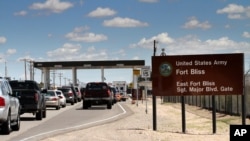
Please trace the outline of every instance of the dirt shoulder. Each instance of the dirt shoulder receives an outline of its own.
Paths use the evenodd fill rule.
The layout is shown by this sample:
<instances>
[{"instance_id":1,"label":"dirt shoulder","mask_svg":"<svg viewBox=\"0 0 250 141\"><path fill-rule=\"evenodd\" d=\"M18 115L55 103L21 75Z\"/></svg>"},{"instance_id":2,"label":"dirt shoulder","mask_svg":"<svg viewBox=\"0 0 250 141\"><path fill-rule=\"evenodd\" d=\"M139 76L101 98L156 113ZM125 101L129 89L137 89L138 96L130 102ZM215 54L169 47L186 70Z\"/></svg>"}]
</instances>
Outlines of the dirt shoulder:
<instances>
[{"instance_id":1,"label":"dirt shoulder","mask_svg":"<svg viewBox=\"0 0 250 141\"><path fill-rule=\"evenodd\" d=\"M198 107L186 105L185 107L186 111L185 113L186 117L186 132L182 133L181 103L166 103L162 104L160 100L161 99L157 99L157 130L155 131L153 130L152 107L152 99L150 98L146 101L139 101L138 103L132 104L131 99L124 103L128 107L135 113L130 116L114 122L77 131L75 131L52 137L45 139L47 141L59 141L63 140L72 141L78 140L91 141L130 141L134 140L139 141L176 141L180 140L185 141L229 141L229 128L230 124L242 124L241 117L235 116L231 116L217 113L216 118L216 132L217 133L213 134L212 122L212 115L211 111ZM250 123L249 119L245 121L248 125Z\"/></svg>"}]
</instances>

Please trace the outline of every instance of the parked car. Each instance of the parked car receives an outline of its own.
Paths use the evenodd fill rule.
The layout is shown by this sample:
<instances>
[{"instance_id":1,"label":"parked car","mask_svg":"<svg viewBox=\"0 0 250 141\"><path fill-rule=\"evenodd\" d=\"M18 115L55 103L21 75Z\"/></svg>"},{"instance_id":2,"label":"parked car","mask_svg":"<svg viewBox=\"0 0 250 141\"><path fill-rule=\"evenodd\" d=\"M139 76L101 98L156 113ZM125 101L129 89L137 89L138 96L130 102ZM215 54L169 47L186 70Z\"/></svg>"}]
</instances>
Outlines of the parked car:
<instances>
[{"instance_id":1,"label":"parked car","mask_svg":"<svg viewBox=\"0 0 250 141\"><path fill-rule=\"evenodd\" d=\"M18 98L16 98L8 81L4 78L0 77L0 129L1 133L6 134L10 134L11 130L18 131L20 128L20 104Z\"/></svg>"},{"instance_id":2,"label":"parked car","mask_svg":"<svg viewBox=\"0 0 250 141\"><path fill-rule=\"evenodd\" d=\"M66 99L66 103L71 103L69 104L74 105L75 101L75 96L71 88L69 87L60 87L62 88L57 88L57 89L62 91Z\"/></svg>"},{"instance_id":3,"label":"parked car","mask_svg":"<svg viewBox=\"0 0 250 141\"><path fill-rule=\"evenodd\" d=\"M55 107L57 111L58 110L59 110L61 106L60 99L56 92L56 90L47 90L47 93L43 94L45 95L46 107Z\"/></svg>"},{"instance_id":4,"label":"parked car","mask_svg":"<svg viewBox=\"0 0 250 141\"><path fill-rule=\"evenodd\" d=\"M66 99L62 91L60 90L56 90L56 92L58 96L60 99L60 104L62 108L66 107Z\"/></svg>"}]
</instances>

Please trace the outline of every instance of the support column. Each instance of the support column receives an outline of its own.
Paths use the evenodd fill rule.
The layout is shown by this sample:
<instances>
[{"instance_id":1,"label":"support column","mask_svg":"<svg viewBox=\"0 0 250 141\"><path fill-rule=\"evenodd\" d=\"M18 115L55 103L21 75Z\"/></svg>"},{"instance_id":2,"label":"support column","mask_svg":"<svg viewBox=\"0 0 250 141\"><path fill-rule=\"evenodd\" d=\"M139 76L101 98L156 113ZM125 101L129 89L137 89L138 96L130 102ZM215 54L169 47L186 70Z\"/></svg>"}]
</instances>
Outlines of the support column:
<instances>
[{"instance_id":1,"label":"support column","mask_svg":"<svg viewBox=\"0 0 250 141\"><path fill-rule=\"evenodd\" d=\"M104 69L105 68L101 67L101 81L104 82L106 78L105 79L104 73Z\"/></svg>"},{"instance_id":2,"label":"support column","mask_svg":"<svg viewBox=\"0 0 250 141\"><path fill-rule=\"evenodd\" d=\"M72 70L72 82L75 87L77 83L77 71L76 67L73 67Z\"/></svg>"},{"instance_id":3,"label":"support column","mask_svg":"<svg viewBox=\"0 0 250 141\"><path fill-rule=\"evenodd\" d=\"M42 74L43 72L43 77L44 87L45 89L49 89L50 87L50 70L47 68L43 68L42 72L43 70Z\"/></svg>"}]
</instances>

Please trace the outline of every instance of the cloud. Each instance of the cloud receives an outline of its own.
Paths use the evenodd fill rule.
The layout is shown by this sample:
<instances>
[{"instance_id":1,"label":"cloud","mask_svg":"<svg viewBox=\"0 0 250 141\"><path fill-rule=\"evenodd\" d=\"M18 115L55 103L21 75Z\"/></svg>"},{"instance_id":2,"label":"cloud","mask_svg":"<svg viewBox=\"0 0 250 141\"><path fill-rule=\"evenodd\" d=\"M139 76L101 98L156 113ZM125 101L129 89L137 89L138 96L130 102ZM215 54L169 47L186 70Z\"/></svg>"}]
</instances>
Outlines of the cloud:
<instances>
[{"instance_id":1,"label":"cloud","mask_svg":"<svg viewBox=\"0 0 250 141\"><path fill-rule=\"evenodd\" d=\"M105 20L103 23L104 26L111 27L143 27L148 26L148 23L142 22L134 19L128 18L114 17L116 18L114 18L110 20Z\"/></svg>"},{"instance_id":2,"label":"cloud","mask_svg":"<svg viewBox=\"0 0 250 141\"><path fill-rule=\"evenodd\" d=\"M7 39L5 37L1 36L0 37L0 44L3 44L7 42Z\"/></svg>"},{"instance_id":3,"label":"cloud","mask_svg":"<svg viewBox=\"0 0 250 141\"><path fill-rule=\"evenodd\" d=\"M174 42L174 39L168 36L168 33L161 33L148 39L144 38L143 38L137 43L131 45L129 46L133 48L137 47L148 48L152 48L154 40L156 40L158 43L168 45L166 44L170 44Z\"/></svg>"},{"instance_id":4,"label":"cloud","mask_svg":"<svg viewBox=\"0 0 250 141\"><path fill-rule=\"evenodd\" d=\"M116 11L109 8L105 8L99 7L97 9L93 11L88 14L89 17L103 17L112 16L116 14Z\"/></svg>"},{"instance_id":5,"label":"cloud","mask_svg":"<svg viewBox=\"0 0 250 141\"><path fill-rule=\"evenodd\" d=\"M245 7L241 5L233 4L229 4L227 7L220 9L216 11L218 15L219 14L225 14L229 15L227 17L230 19L245 19L250 18L250 6Z\"/></svg>"},{"instance_id":6,"label":"cloud","mask_svg":"<svg viewBox=\"0 0 250 141\"><path fill-rule=\"evenodd\" d=\"M8 49L7 51L7 55L11 55L16 53L16 49Z\"/></svg>"},{"instance_id":7,"label":"cloud","mask_svg":"<svg viewBox=\"0 0 250 141\"><path fill-rule=\"evenodd\" d=\"M59 61L68 60L103 60L108 59L108 55L106 50L98 50L94 47L92 46L87 48L86 51L81 51L82 47L80 44L77 44L65 43L63 46L54 50L50 51L47 52L47 57L48 55L49 60L55 60Z\"/></svg>"},{"instance_id":8,"label":"cloud","mask_svg":"<svg viewBox=\"0 0 250 141\"><path fill-rule=\"evenodd\" d=\"M242 36L245 38L250 38L250 33L245 31L246 32L243 32Z\"/></svg>"},{"instance_id":9,"label":"cloud","mask_svg":"<svg viewBox=\"0 0 250 141\"><path fill-rule=\"evenodd\" d=\"M74 44L66 43L60 48L58 48L54 50L50 51L47 52L47 56L51 58L56 58L61 60L65 59L63 60L72 60L73 58L73 56L75 56L79 55L79 50L81 49L81 45L79 44Z\"/></svg>"},{"instance_id":10,"label":"cloud","mask_svg":"<svg viewBox=\"0 0 250 141\"><path fill-rule=\"evenodd\" d=\"M103 35L103 34L87 33L82 34L80 33L75 32L71 32L67 34L66 35L65 37L72 41L83 42L97 42L104 41L108 39L107 36Z\"/></svg>"},{"instance_id":11,"label":"cloud","mask_svg":"<svg viewBox=\"0 0 250 141\"><path fill-rule=\"evenodd\" d=\"M30 7L30 9L37 10L49 10L51 12L56 13L60 13L74 6L73 5L73 4L69 2L62 2L59 0L46 0L46 2L42 3L33 3Z\"/></svg>"},{"instance_id":12,"label":"cloud","mask_svg":"<svg viewBox=\"0 0 250 141\"><path fill-rule=\"evenodd\" d=\"M196 28L207 29L211 28L211 24L207 21L203 22L198 21L196 17L190 17L188 21L188 22L185 23L182 27L186 29L195 29Z\"/></svg>"},{"instance_id":13,"label":"cloud","mask_svg":"<svg viewBox=\"0 0 250 141\"><path fill-rule=\"evenodd\" d=\"M13 14L16 16L23 16L27 15L27 11L23 10L22 11L16 12Z\"/></svg>"},{"instance_id":14,"label":"cloud","mask_svg":"<svg viewBox=\"0 0 250 141\"><path fill-rule=\"evenodd\" d=\"M221 37L217 39L208 39L204 41L203 41L195 36L191 35L189 35L179 38L174 39L171 37L166 33L161 33L157 35L149 38L148 39L144 38L138 41L138 43L132 44L130 47L144 48L153 50L153 47L154 39L157 43L157 54L161 54L161 48L164 48L167 55L176 55L197 54L205 54L224 53L241 53L243 52L247 54L250 54L250 48L249 50L250 43L248 42L239 42L232 40L227 37Z\"/></svg>"}]
</instances>

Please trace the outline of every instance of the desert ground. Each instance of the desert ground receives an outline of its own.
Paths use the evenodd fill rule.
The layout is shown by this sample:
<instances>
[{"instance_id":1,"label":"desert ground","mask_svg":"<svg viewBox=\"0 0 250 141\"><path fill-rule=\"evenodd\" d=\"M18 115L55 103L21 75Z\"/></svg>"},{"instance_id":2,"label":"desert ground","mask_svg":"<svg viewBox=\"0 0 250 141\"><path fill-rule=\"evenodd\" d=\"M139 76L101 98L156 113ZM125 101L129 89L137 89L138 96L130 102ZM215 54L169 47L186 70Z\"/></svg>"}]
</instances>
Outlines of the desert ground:
<instances>
[{"instance_id":1,"label":"desert ground","mask_svg":"<svg viewBox=\"0 0 250 141\"><path fill-rule=\"evenodd\" d=\"M145 100L136 102L135 100L133 103L131 99L124 102L133 112L130 116L121 119L114 122L109 123L75 131L69 132L44 139L42 141L60 141L64 140L71 141L135 141L229 141L229 136L230 124L242 124L242 119L238 116L233 116L217 113L216 118L216 133L213 133L212 119L212 115L211 111L197 107L193 106L185 105L186 125L185 132L182 132L181 103L164 103L159 99L157 99L157 129L153 131L152 106L152 99L148 97L147 101ZM246 119L246 124L250 123L250 119Z\"/></svg>"}]
</instances>

